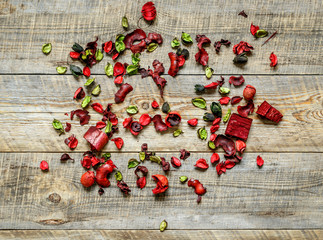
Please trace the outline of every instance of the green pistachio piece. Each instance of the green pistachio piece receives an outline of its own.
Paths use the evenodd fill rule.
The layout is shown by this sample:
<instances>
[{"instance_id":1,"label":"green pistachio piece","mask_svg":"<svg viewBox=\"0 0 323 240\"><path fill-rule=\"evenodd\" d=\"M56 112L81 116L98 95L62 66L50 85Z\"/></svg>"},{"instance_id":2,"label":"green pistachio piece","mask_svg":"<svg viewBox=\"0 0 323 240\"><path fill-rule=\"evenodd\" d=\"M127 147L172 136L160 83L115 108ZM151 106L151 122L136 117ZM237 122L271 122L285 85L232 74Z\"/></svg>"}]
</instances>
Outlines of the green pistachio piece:
<instances>
[{"instance_id":1,"label":"green pistachio piece","mask_svg":"<svg viewBox=\"0 0 323 240\"><path fill-rule=\"evenodd\" d=\"M195 87L195 91L198 93L203 93L205 90L204 86L200 84L196 84Z\"/></svg>"},{"instance_id":2,"label":"green pistachio piece","mask_svg":"<svg viewBox=\"0 0 323 240\"><path fill-rule=\"evenodd\" d=\"M60 74L65 74L67 70L67 67L64 67L60 66L56 68L57 73Z\"/></svg>"},{"instance_id":3,"label":"green pistachio piece","mask_svg":"<svg viewBox=\"0 0 323 240\"><path fill-rule=\"evenodd\" d=\"M159 164L161 164L161 158L158 156L150 156L150 161L155 162Z\"/></svg>"},{"instance_id":4,"label":"green pistachio piece","mask_svg":"<svg viewBox=\"0 0 323 240\"><path fill-rule=\"evenodd\" d=\"M140 162L138 160L134 159L130 159L128 162L128 169L133 168L134 168L140 164Z\"/></svg>"},{"instance_id":5,"label":"green pistachio piece","mask_svg":"<svg viewBox=\"0 0 323 240\"><path fill-rule=\"evenodd\" d=\"M167 222L164 220L163 220L160 225L160 231L163 232L167 227Z\"/></svg>"},{"instance_id":6,"label":"green pistachio piece","mask_svg":"<svg viewBox=\"0 0 323 240\"><path fill-rule=\"evenodd\" d=\"M122 27L126 29L129 27L128 20L125 15L122 19Z\"/></svg>"},{"instance_id":7,"label":"green pistachio piece","mask_svg":"<svg viewBox=\"0 0 323 240\"><path fill-rule=\"evenodd\" d=\"M183 176L179 177L179 178L182 183L185 183L188 179L188 177L186 176Z\"/></svg>"},{"instance_id":8,"label":"green pistachio piece","mask_svg":"<svg viewBox=\"0 0 323 240\"><path fill-rule=\"evenodd\" d=\"M98 85L92 90L91 94L95 96L98 96L100 94L101 90L101 89L100 85Z\"/></svg>"},{"instance_id":9,"label":"green pistachio piece","mask_svg":"<svg viewBox=\"0 0 323 240\"><path fill-rule=\"evenodd\" d=\"M135 114L138 113L138 107L135 105L132 105L128 106L127 110L126 108L127 113L131 114Z\"/></svg>"},{"instance_id":10,"label":"green pistachio piece","mask_svg":"<svg viewBox=\"0 0 323 240\"><path fill-rule=\"evenodd\" d=\"M113 68L112 64L108 63L107 64L105 67L105 72L108 77L113 76Z\"/></svg>"},{"instance_id":11,"label":"green pistachio piece","mask_svg":"<svg viewBox=\"0 0 323 240\"><path fill-rule=\"evenodd\" d=\"M188 44L193 43L193 41L190 35L191 34L188 34L184 32L182 32L181 38L183 42L183 43Z\"/></svg>"},{"instance_id":12,"label":"green pistachio piece","mask_svg":"<svg viewBox=\"0 0 323 240\"><path fill-rule=\"evenodd\" d=\"M174 137L177 137L183 133L184 132L180 129L178 129L174 131L173 134Z\"/></svg>"},{"instance_id":13,"label":"green pistachio piece","mask_svg":"<svg viewBox=\"0 0 323 240\"><path fill-rule=\"evenodd\" d=\"M101 156L105 158L105 160L107 160L111 158L111 153L106 153Z\"/></svg>"},{"instance_id":14,"label":"green pistachio piece","mask_svg":"<svg viewBox=\"0 0 323 240\"><path fill-rule=\"evenodd\" d=\"M247 62L248 61L248 57L247 57L245 52L243 53L242 53L236 56L233 60L234 63L238 64L242 64Z\"/></svg>"},{"instance_id":15,"label":"green pistachio piece","mask_svg":"<svg viewBox=\"0 0 323 240\"><path fill-rule=\"evenodd\" d=\"M210 79L212 76L214 72L214 70L212 68L208 67L206 67L205 72L207 78Z\"/></svg>"},{"instance_id":16,"label":"green pistachio piece","mask_svg":"<svg viewBox=\"0 0 323 240\"><path fill-rule=\"evenodd\" d=\"M207 122L213 122L215 120L215 116L211 113L204 113L203 120Z\"/></svg>"},{"instance_id":17,"label":"green pistachio piece","mask_svg":"<svg viewBox=\"0 0 323 240\"><path fill-rule=\"evenodd\" d=\"M51 43L47 43L43 45L42 48L42 52L47 55L48 54L51 52L52 48L52 47Z\"/></svg>"},{"instance_id":18,"label":"green pistachio piece","mask_svg":"<svg viewBox=\"0 0 323 240\"><path fill-rule=\"evenodd\" d=\"M175 37L172 41L171 43L171 47L174 48L181 46L180 45L180 44L179 40Z\"/></svg>"},{"instance_id":19,"label":"green pistachio piece","mask_svg":"<svg viewBox=\"0 0 323 240\"><path fill-rule=\"evenodd\" d=\"M213 150L216 148L215 145L216 144L212 141L208 141L208 147Z\"/></svg>"},{"instance_id":20,"label":"green pistachio piece","mask_svg":"<svg viewBox=\"0 0 323 240\"><path fill-rule=\"evenodd\" d=\"M203 109L206 109L206 102L204 98L200 98L196 97L198 98L193 98L192 100L192 104L196 107Z\"/></svg>"},{"instance_id":21,"label":"green pistachio piece","mask_svg":"<svg viewBox=\"0 0 323 240\"><path fill-rule=\"evenodd\" d=\"M198 129L198 135L201 140L206 140L208 135L206 130L204 126L203 128Z\"/></svg>"},{"instance_id":22,"label":"green pistachio piece","mask_svg":"<svg viewBox=\"0 0 323 240\"><path fill-rule=\"evenodd\" d=\"M87 107L91 100L91 96L85 96L85 97L82 102L82 106L81 104L82 108L83 108Z\"/></svg>"},{"instance_id":23,"label":"green pistachio piece","mask_svg":"<svg viewBox=\"0 0 323 240\"><path fill-rule=\"evenodd\" d=\"M223 122L226 123L229 119L231 115L231 109L228 109L228 110L224 117L223 118Z\"/></svg>"},{"instance_id":24,"label":"green pistachio piece","mask_svg":"<svg viewBox=\"0 0 323 240\"><path fill-rule=\"evenodd\" d=\"M115 177L117 181L122 181L123 177L120 171L118 171L115 173Z\"/></svg>"}]
</instances>

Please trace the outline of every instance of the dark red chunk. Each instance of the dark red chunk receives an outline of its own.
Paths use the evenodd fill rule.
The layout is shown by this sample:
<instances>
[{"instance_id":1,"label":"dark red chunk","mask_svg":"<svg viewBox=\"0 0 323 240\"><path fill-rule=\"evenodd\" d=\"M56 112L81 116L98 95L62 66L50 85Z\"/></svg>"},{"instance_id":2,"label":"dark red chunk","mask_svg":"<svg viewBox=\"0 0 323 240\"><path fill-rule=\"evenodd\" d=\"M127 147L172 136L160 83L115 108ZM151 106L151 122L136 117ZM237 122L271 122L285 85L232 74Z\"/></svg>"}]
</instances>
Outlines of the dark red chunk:
<instances>
[{"instance_id":1,"label":"dark red chunk","mask_svg":"<svg viewBox=\"0 0 323 240\"><path fill-rule=\"evenodd\" d=\"M256 113L261 116L266 118L277 123L281 121L283 116L277 109L273 107L266 101L264 101L259 107Z\"/></svg>"},{"instance_id":2,"label":"dark red chunk","mask_svg":"<svg viewBox=\"0 0 323 240\"><path fill-rule=\"evenodd\" d=\"M124 100L127 94L133 90L133 88L130 84L126 83L122 85L121 86L120 88L115 95L115 103L122 103Z\"/></svg>"},{"instance_id":3,"label":"dark red chunk","mask_svg":"<svg viewBox=\"0 0 323 240\"><path fill-rule=\"evenodd\" d=\"M226 129L225 134L229 136L236 137L246 141L247 140L250 129L252 123L252 119L250 118L241 117L241 116L235 113L234 112L231 116Z\"/></svg>"},{"instance_id":4,"label":"dark red chunk","mask_svg":"<svg viewBox=\"0 0 323 240\"><path fill-rule=\"evenodd\" d=\"M83 137L98 151L99 151L107 144L108 140L109 140L107 135L103 132L97 128L93 126L92 125L84 135Z\"/></svg>"}]
</instances>

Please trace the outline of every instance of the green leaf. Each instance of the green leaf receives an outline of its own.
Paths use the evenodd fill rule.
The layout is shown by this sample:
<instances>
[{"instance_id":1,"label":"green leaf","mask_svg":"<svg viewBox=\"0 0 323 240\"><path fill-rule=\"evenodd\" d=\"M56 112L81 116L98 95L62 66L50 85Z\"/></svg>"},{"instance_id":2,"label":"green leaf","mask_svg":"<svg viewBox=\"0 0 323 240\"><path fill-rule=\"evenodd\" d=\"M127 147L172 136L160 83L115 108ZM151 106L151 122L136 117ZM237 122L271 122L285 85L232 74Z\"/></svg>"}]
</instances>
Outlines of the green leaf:
<instances>
[{"instance_id":1,"label":"green leaf","mask_svg":"<svg viewBox=\"0 0 323 240\"><path fill-rule=\"evenodd\" d=\"M106 124L105 133L110 133L112 130L112 123L108 120Z\"/></svg>"},{"instance_id":2,"label":"green leaf","mask_svg":"<svg viewBox=\"0 0 323 240\"><path fill-rule=\"evenodd\" d=\"M146 157L145 154L145 152L140 152L139 155L139 159L142 161L144 161Z\"/></svg>"},{"instance_id":3,"label":"green leaf","mask_svg":"<svg viewBox=\"0 0 323 240\"><path fill-rule=\"evenodd\" d=\"M49 54L51 52L52 48L52 47L51 43L47 43L43 45L42 48L42 52L45 54Z\"/></svg>"},{"instance_id":4,"label":"green leaf","mask_svg":"<svg viewBox=\"0 0 323 240\"><path fill-rule=\"evenodd\" d=\"M205 90L204 86L200 84L196 84L195 86L195 90L197 93L201 93L205 91Z\"/></svg>"},{"instance_id":5,"label":"green leaf","mask_svg":"<svg viewBox=\"0 0 323 240\"><path fill-rule=\"evenodd\" d=\"M128 106L126 110L128 114L134 114L138 113L138 107L135 105L132 105Z\"/></svg>"},{"instance_id":6,"label":"green leaf","mask_svg":"<svg viewBox=\"0 0 323 240\"><path fill-rule=\"evenodd\" d=\"M171 47L174 48L181 46L180 45L180 44L179 40L175 37L172 41L171 43Z\"/></svg>"},{"instance_id":7,"label":"green leaf","mask_svg":"<svg viewBox=\"0 0 323 240\"><path fill-rule=\"evenodd\" d=\"M74 43L74 46L73 44L72 49L76 52L80 53L80 52L84 51L84 48L80 45L78 43Z\"/></svg>"},{"instance_id":8,"label":"green leaf","mask_svg":"<svg viewBox=\"0 0 323 240\"><path fill-rule=\"evenodd\" d=\"M128 20L125 15L122 19L122 27L126 29L129 27Z\"/></svg>"},{"instance_id":9,"label":"green leaf","mask_svg":"<svg viewBox=\"0 0 323 240\"><path fill-rule=\"evenodd\" d=\"M64 67L60 66L56 68L57 73L60 74L65 74L67 70L67 67Z\"/></svg>"},{"instance_id":10,"label":"green leaf","mask_svg":"<svg viewBox=\"0 0 323 240\"><path fill-rule=\"evenodd\" d=\"M168 103L169 102L164 102L162 106L162 112L168 114L166 113L170 112L170 107Z\"/></svg>"},{"instance_id":11,"label":"green leaf","mask_svg":"<svg viewBox=\"0 0 323 240\"><path fill-rule=\"evenodd\" d=\"M208 147L213 150L216 148L215 145L216 144L212 141L208 141Z\"/></svg>"},{"instance_id":12,"label":"green leaf","mask_svg":"<svg viewBox=\"0 0 323 240\"><path fill-rule=\"evenodd\" d=\"M149 52L153 52L158 46L158 44L156 43L150 43L147 48L148 53Z\"/></svg>"},{"instance_id":13,"label":"green leaf","mask_svg":"<svg viewBox=\"0 0 323 240\"><path fill-rule=\"evenodd\" d=\"M268 32L266 30L260 29L256 32L255 37L258 38L263 38L267 36L268 34Z\"/></svg>"},{"instance_id":14,"label":"green leaf","mask_svg":"<svg viewBox=\"0 0 323 240\"><path fill-rule=\"evenodd\" d=\"M59 132L64 132L64 129L62 124L59 120L55 119L54 119L52 123L52 125L54 128L55 129L61 131Z\"/></svg>"},{"instance_id":15,"label":"green leaf","mask_svg":"<svg viewBox=\"0 0 323 240\"><path fill-rule=\"evenodd\" d=\"M204 126L203 128L198 129L198 135L201 140L206 140L208 135L206 130Z\"/></svg>"},{"instance_id":16,"label":"green leaf","mask_svg":"<svg viewBox=\"0 0 323 240\"><path fill-rule=\"evenodd\" d=\"M160 225L160 231L163 232L167 227L167 222L164 220L163 220Z\"/></svg>"},{"instance_id":17,"label":"green leaf","mask_svg":"<svg viewBox=\"0 0 323 240\"><path fill-rule=\"evenodd\" d=\"M138 73L138 66L136 65L128 65L126 69L127 73L130 75L134 75Z\"/></svg>"},{"instance_id":18,"label":"green leaf","mask_svg":"<svg viewBox=\"0 0 323 240\"><path fill-rule=\"evenodd\" d=\"M83 85L86 87L90 86L93 82L94 84L95 78L91 78L93 79L88 79L86 83Z\"/></svg>"},{"instance_id":19,"label":"green leaf","mask_svg":"<svg viewBox=\"0 0 323 240\"><path fill-rule=\"evenodd\" d=\"M91 94L95 96L98 96L100 94L101 90L101 89L100 85L98 85L92 90Z\"/></svg>"},{"instance_id":20,"label":"green leaf","mask_svg":"<svg viewBox=\"0 0 323 240\"><path fill-rule=\"evenodd\" d=\"M226 123L229 119L231 115L231 109L228 109L228 110L224 117L223 118L223 122Z\"/></svg>"},{"instance_id":21,"label":"green leaf","mask_svg":"<svg viewBox=\"0 0 323 240\"><path fill-rule=\"evenodd\" d=\"M120 171L118 171L115 173L115 177L117 181L122 181L123 177Z\"/></svg>"},{"instance_id":22,"label":"green leaf","mask_svg":"<svg viewBox=\"0 0 323 240\"><path fill-rule=\"evenodd\" d=\"M124 35L120 34L119 35L118 34L116 38L115 47L116 49L119 53L125 50L125 45L123 41L125 37Z\"/></svg>"},{"instance_id":23,"label":"green leaf","mask_svg":"<svg viewBox=\"0 0 323 240\"><path fill-rule=\"evenodd\" d=\"M108 63L107 64L105 67L105 72L108 77L113 76L113 68L112 64Z\"/></svg>"},{"instance_id":24,"label":"green leaf","mask_svg":"<svg viewBox=\"0 0 323 240\"><path fill-rule=\"evenodd\" d=\"M211 113L204 113L203 120L207 122L213 122L215 120L215 116Z\"/></svg>"},{"instance_id":25,"label":"green leaf","mask_svg":"<svg viewBox=\"0 0 323 240\"><path fill-rule=\"evenodd\" d=\"M77 77L83 74L83 72L81 68L77 66L73 65L70 65L70 70L75 77Z\"/></svg>"},{"instance_id":26,"label":"green leaf","mask_svg":"<svg viewBox=\"0 0 323 240\"><path fill-rule=\"evenodd\" d=\"M186 176L183 176L179 177L179 178L182 183L185 183L188 179L188 177Z\"/></svg>"},{"instance_id":27,"label":"green leaf","mask_svg":"<svg viewBox=\"0 0 323 240\"><path fill-rule=\"evenodd\" d=\"M210 107L213 114L217 117L221 118L222 116L222 108L220 103L216 102L212 102Z\"/></svg>"},{"instance_id":28,"label":"green leaf","mask_svg":"<svg viewBox=\"0 0 323 240\"><path fill-rule=\"evenodd\" d=\"M219 93L223 95L225 95L229 93L230 93L230 89L229 88L221 87L219 89Z\"/></svg>"},{"instance_id":29,"label":"green leaf","mask_svg":"<svg viewBox=\"0 0 323 240\"><path fill-rule=\"evenodd\" d=\"M178 129L174 131L173 134L174 137L177 137L183 133L184 132L180 129Z\"/></svg>"},{"instance_id":30,"label":"green leaf","mask_svg":"<svg viewBox=\"0 0 323 240\"><path fill-rule=\"evenodd\" d=\"M140 162L138 160L134 159L130 159L128 162L128 169L133 168L134 168L140 164Z\"/></svg>"},{"instance_id":31,"label":"green leaf","mask_svg":"<svg viewBox=\"0 0 323 240\"><path fill-rule=\"evenodd\" d=\"M131 58L132 56L132 61L133 65L138 66L139 66L140 60L139 56L140 58L140 53L134 53L136 54L132 54Z\"/></svg>"},{"instance_id":32,"label":"green leaf","mask_svg":"<svg viewBox=\"0 0 323 240\"><path fill-rule=\"evenodd\" d=\"M81 104L82 108L83 108L87 107L91 100L91 96L85 96L85 97L82 102L82 106Z\"/></svg>"},{"instance_id":33,"label":"green leaf","mask_svg":"<svg viewBox=\"0 0 323 240\"><path fill-rule=\"evenodd\" d=\"M97 61L101 61L103 58L103 54L100 49L97 49L97 50L95 54L95 56Z\"/></svg>"},{"instance_id":34,"label":"green leaf","mask_svg":"<svg viewBox=\"0 0 323 240\"><path fill-rule=\"evenodd\" d=\"M190 35L191 34L188 34L184 32L182 32L182 34L181 38L183 42L183 43L188 44L193 43L193 41Z\"/></svg>"},{"instance_id":35,"label":"green leaf","mask_svg":"<svg viewBox=\"0 0 323 240\"><path fill-rule=\"evenodd\" d=\"M203 109L206 109L206 102L204 98L193 98L192 100L192 104L196 107Z\"/></svg>"},{"instance_id":36,"label":"green leaf","mask_svg":"<svg viewBox=\"0 0 323 240\"><path fill-rule=\"evenodd\" d=\"M111 158L111 153L106 153L101 156L104 157L106 161Z\"/></svg>"},{"instance_id":37,"label":"green leaf","mask_svg":"<svg viewBox=\"0 0 323 240\"><path fill-rule=\"evenodd\" d=\"M205 72L207 78L210 79L212 76L214 72L214 70L212 68L208 67L206 67Z\"/></svg>"},{"instance_id":38,"label":"green leaf","mask_svg":"<svg viewBox=\"0 0 323 240\"><path fill-rule=\"evenodd\" d=\"M161 164L161 158L158 156L150 156L150 161L155 162L159 164Z\"/></svg>"}]
</instances>

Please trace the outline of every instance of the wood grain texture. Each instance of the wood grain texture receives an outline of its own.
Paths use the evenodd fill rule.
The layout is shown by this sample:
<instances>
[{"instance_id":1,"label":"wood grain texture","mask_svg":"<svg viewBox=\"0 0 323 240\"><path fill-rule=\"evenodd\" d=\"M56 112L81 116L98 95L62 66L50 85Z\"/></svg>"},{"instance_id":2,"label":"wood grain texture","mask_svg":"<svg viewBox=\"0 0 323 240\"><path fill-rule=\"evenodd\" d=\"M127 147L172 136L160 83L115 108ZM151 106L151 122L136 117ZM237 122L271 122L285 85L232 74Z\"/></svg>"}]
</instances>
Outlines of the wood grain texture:
<instances>
[{"instance_id":1,"label":"wood grain texture","mask_svg":"<svg viewBox=\"0 0 323 240\"><path fill-rule=\"evenodd\" d=\"M256 157L258 153L245 154L241 163L222 176L218 177L213 165L205 173L194 169L193 165L198 158L205 158L208 162L212 153L193 153L183 164L179 169L172 169L167 175L170 187L165 193L159 196L153 196L151 191L155 186L155 182L150 178L154 174L163 174L162 168L155 163L145 162L149 170L147 185L143 190L138 189L135 184L136 178L132 169L127 169L127 163L129 158L138 158L138 153L131 153L113 154L112 158L118 167L132 191L128 197L124 196L116 186L114 176L110 176L111 185L101 197L97 194L97 185L88 190L84 189L79 182L80 177L84 171L78 161L82 155L78 153L71 154L75 162L59 163L61 154L41 153L1 153L0 158L0 195L4 197L0 198L0 229L7 229L136 229L156 229L164 218L168 221L170 230L183 229L303 229L322 228L322 217L323 211L322 198L323 190L322 185L323 181L322 154L310 153L260 153L265 161L264 165L260 170L256 164ZM178 179L181 175L186 175L190 178L199 179L207 189L207 193L202 198L202 202L198 205L192 188L188 188L186 184L181 184ZM39 168L40 160L48 160L50 171L44 174ZM171 156L179 156L178 152L173 153L156 153L169 160Z\"/></svg>"},{"instance_id":2,"label":"wood grain texture","mask_svg":"<svg viewBox=\"0 0 323 240\"><path fill-rule=\"evenodd\" d=\"M63 141L66 137L73 133L79 138L79 145L75 151L87 151L89 147L82 137L89 126L80 126L78 120L71 121L64 113L79 108L81 104L72 99L75 90L84 83L85 79L76 80L71 76L27 76L0 76L0 80L4 83L0 87L0 124L3 130L0 134L0 151L5 152L38 152L42 151L55 152L70 151ZM265 99L284 114L283 121L277 125L257 117L255 113L251 115L253 123L249 137L247 151L256 152L262 151L271 152L293 152L297 151L310 152L322 152L323 107L322 76L245 76L246 82L242 87L231 86L230 97L242 94L245 85L251 83L257 90L255 105L260 105ZM122 127L123 118L129 117L125 110L131 103L139 106L139 113L133 117L138 120L141 114L147 113L152 116L157 113L161 114L160 110L154 111L149 104L155 99L162 104L157 87L151 78L142 79L138 76L125 80L133 85L134 89L127 97L124 103L118 105L114 104L112 108L119 118L119 132L115 136L124 137L125 145L121 151L139 151L142 143L149 142L152 150L159 151L177 151L182 148L186 148L191 151L209 151L206 143L197 138L197 128L188 127L186 120L196 117L201 119L205 111L195 107L191 103L192 97L197 97L194 90L194 85L198 83L203 84L211 83L202 76L179 76L174 79L168 79L168 84L165 91L165 100L169 102L171 109L179 112L184 117L180 127L185 133L177 138L172 137L172 129L164 134L160 134L155 131L152 123L148 126L136 137ZM98 75L96 81L101 84L102 92L99 97L93 98L93 102L99 102L105 105L114 101L114 94L117 90L112 79ZM53 118L59 119L63 122L72 122L72 129L70 133L59 137L51 125ZM216 90L202 95L209 105L212 101L217 101L221 96ZM95 125L96 121L101 120L101 115L89 108L92 118L90 124ZM104 150L111 151L117 151L114 143L109 143ZM237 105L233 106L229 105L222 108L225 113L230 106L235 113ZM200 120L198 127L211 125ZM226 126L222 124L218 133L223 133ZM226 82L225 86L229 87L228 76L225 76ZM240 104L245 105L244 101Z\"/></svg>"},{"instance_id":3,"label":"wood grain texture","mask_svg":"<svg viewBox=\"0 0 323 240\"><path fill-rule=\"evenodd\" d=\"M145 31L161 33L164 39L164 45L151 54L144 53L142 57L142 66L150 65L155 58L163 62L167 70L169 66L169 61L167 53L171 51L170 42L175 36L179 38L182 31L190 33L195 41L195 34L206 34L212 41L212 45L205 48L210 54L209 64L217 73L222 74L321 74L323 58L321 53L323 49L321 34L323 17L322 10L322 1L317 0L309 1L305 4L296 0L280 1L261 1L250 0L242 2L238 0L230 1L203 1L203 5L198 1L169 0L165 1L158 0L154 2L157 8L157 18L151 26L141 20L140 25ZM40 73L53 74L57 65L67 61L70 48L75 41L83 45L99 36L100 43L114 39L116 35L124 31L121 25L121 18L126 14L130 23L130 32L137 27L137 21L141 16L141 6L147 1L108 1L94 0L80 1L76 0L70 1L58 0L51 2L27 1L15 0L2 2L0 9L0 27L2 31L0 38L0 72L9 74L26 73ZM247 64L243 68L235 67L232 63L233 56L232 47L222 47L220 54L215 53L213 43L221 38L230 39L233 45L243 40L253 45L255 49ZM265 46L261 47L264 39L255 40L249 31L251 22L272 33L278 30L278 36ZM187 48L190 50L191 56L179 74L203 74L203 68L195 63L194 55L197 51L196 42ZM274 70L269 67L269 54L274 51L278 57L279 66ZM41 52L41 45L50 41L53 45L53 51L48 57ZM92 68L94 73L104 73L104 67L102 63ZM130 50L119 60L123 62L130 62ZM248 19L237 15L243 9L248 13ZM102 62L111 61L111 57L106 57Z\"/></svg>"},{"instance_id":4,"label":"wood grain texture","mask_svg":"<svg viewBox=\"0 0 323 240\"><path fill-rule=\"evenodd\" d=\"M114 240L127 239L159 239L163 240L168 239L198 239L202 238L206 240L210 239L215 240L227 240L231 239L242 240L259 240L257 239L270 240L282 239L287 240L302 240L306 239L311 240L318 240L323 238L323 230L187 230L183 231L179 230L167 230L161 234L158 230L80 230L4 230L0 232L0 239L4 239L8 240L15 239L28 239L32 240L45 239L53 239L57 240L70 239L84 240L91 239L95 240L108 239Z\"/></svg>"}]
</instances>

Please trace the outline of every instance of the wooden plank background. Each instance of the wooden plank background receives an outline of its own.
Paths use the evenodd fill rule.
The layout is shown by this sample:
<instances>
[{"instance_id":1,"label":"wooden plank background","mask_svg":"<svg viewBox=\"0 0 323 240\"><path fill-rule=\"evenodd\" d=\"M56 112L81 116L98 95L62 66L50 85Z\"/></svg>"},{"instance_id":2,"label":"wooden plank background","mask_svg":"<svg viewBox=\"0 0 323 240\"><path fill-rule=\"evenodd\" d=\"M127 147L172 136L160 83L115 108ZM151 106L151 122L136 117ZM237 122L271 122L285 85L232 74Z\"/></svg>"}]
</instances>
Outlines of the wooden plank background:
<instances>
[{"instance_id":1,"label":"wooden plank background","mask_svg":"<svg viewBox=\"0 0 323 240\"><path fill-rule=\"evenodd\" d=\"M64 75L57 75L55 68L59 65L71 63L68 54L73 43L78 42L83 45L99 36L99 43L114 39L116 34L123 32L120 22L123 15L128 17L131 31L136 28L141 8L145 1L119 1L79 0L31 1L14 0L0 2L0 136L0 196L0 239L78 239L99 238L120 239L197 239L322 239L323 215L322 187L323 177L322 141L323 133L323 108L322 1L315 0L304 3L295 0L281 1L206 1L156 0L157 18L151 26L140 20L140 26L147 32L157 32L162 34L165 42L154 53L142 53L141 62L142 67L151 66L153 59L159 59L168 71L169 65L168 52L172 51L170 43L174 36L180 37L182 31L189 32L194 40L196 34L206 34L213 44L206 48L210 56L209 64L215 71L212 81L217 81L222 74L225 78L227 87L229 76L243 74L247 83L257 88L256 105L266 100L282 112L284 116L282 123L275 124L252 115L253 123L244 157L241 163L219 178L213 166L203 173L193 168L196 160L203 157L209 161L211 153L204 142L196 138L196 128L187 127L186 121L193 117L201 117L205 111L193 107L189 101L196 96L193 85L210 83L204 76L203 68L195 63L196 43L188 47L191 56L176 78L166 75L165 101L169 102L172 110L179 111L184 118L180 128L185 132L179 138L173 138L171 129L164 134L157 134L152 125L146 127L138 137L134 137L120 126L120 131L114 136L122 136L126 142L121 152L110 142L103 151L109 151L132 190L130 196L126 197L118 189L112 175L112 185L102 197L97 194L98 186L85 190L79 182L83 170L79 163L82 153L89 149L82 137L87 127L80 127L76 120L71 121L63 114L80 107L80 103L72 100L73 92L85 82L85 78L75 79L69 71ZM151 175L163 172L157 164L145 162L150 171L146 189L140 190L135 185L136 179L132 169L127 169L127 160L137 156L143 142L148 142L150 149L169 160L171 156L178 156L182 147L193 152L180 169L172 169L168 174L170 189L163 195L154 197L151 191L155 183L150 179ZM139 108L136 120L143 113L161 113L152 109L149 104L155 99L162 104L157 87L150 78L142 79L138 76L124 78L135 87L123 104L113 105L113 111L117 113L120 123L127 115L125 109L130 104L136 104ZM213 43L222 38L229 39L234 45L242 40L249 42L255 49L246 66L240 69L232 64L232 47L222 47L219 55L215 53ZM93 75L102 88L102 94L92 101L104 104L112 102L117 88L104 73L104 67L107 61L112 62L110 57L105 56L101 63L92 68ZM72 131L79 139L79 147L71 152L63 142L66 136L58 136L51 126L52 118L72 122ZM182 175L200 179L208 191L198 206L192 189L180 183L177 178ZM261 48L264 39L255 40L248 30L251 22L272 33L277 30L278 36ZM63 152L69 152L77 161L63 164L58 160ZM202 95L208 104L221 98L217 91ZM274 51L280 64L273 70L269 65L269 54ZM46 57L41 51L41 46L47 42L53 43L53 51ZM42 173L39 168L40 160L48 160L50 167L49 173ZM161 234L157 230L163 218L169 222L168 230ZM237 88L232 86L230 96L242 95L243 87ZM256 155L261 155L265 161L263 168L256 167ZM90 109L92 126L101 117ZM130 62L130 51L126 51L119 61ZM244 9L249 18L236 15ZM222 124L218 133L222 133L226 127ZM210 126L201 120L199 126Z\"/></svg>"}]
</instances>

